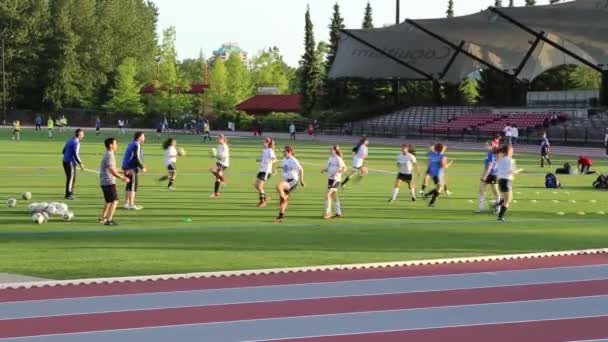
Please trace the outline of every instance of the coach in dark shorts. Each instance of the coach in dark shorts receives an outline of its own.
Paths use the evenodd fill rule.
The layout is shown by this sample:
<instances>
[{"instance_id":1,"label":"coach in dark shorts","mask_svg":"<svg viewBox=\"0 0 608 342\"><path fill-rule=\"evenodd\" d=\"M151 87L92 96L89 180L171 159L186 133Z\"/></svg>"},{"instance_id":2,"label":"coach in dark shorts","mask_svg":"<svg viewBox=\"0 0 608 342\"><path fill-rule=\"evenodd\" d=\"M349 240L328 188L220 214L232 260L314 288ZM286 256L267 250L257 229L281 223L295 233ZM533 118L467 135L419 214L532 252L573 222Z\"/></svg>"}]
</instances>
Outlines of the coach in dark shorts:
<instances>
[{"instance_id":1,"label":"coach in dark shorts","mask_svg":"<svg viewBox=\"0 0 608 342\"><path fill-rule=\"evenodd\" d=\"M102 215L99 219L99 222L107 226L114 226L118 224L112 219L113 217L119 202L116 187L116 178L119 178L127 183L131 180L118 172L116 168L115 153L118 148L117 142L115 138L109 138L104 141L106 152L101 162L99 171L100 175L100 184L103 194L105 202Z\"/></svg>"}]
</instances>

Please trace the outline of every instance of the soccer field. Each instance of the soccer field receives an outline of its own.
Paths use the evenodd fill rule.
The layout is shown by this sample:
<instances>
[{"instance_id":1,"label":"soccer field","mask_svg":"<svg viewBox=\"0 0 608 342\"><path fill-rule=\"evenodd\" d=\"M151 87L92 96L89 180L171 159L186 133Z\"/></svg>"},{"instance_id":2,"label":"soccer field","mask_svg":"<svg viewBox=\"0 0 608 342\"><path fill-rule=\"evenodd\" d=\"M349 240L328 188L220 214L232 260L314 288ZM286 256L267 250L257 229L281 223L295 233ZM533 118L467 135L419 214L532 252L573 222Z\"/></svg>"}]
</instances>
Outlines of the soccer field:
<instances>
[{"instance_id":1,"label":"soccer field","mask_svg":"<svg viewBox=\"0 0 608 342\"><path fill-rule=\"evenodd\" d=\"M340 194L344 212L344 219L328 221L322 219L327 176L320 174L328 158L327 144L299 141L294 144L296 155L305 169L306 186L292 194L284 223L274 224L278 203L274 188L281 175L276 175L267 184L267 191L272 197L271 203L263 210L256 207L258 197L253 187L262 147L261 139L235 138L231 140L231 166L227 173L228 181L220 199L210 199L214 181L207 169L214 163L209 151L216 143L202 143L199 137L177 135L178 145L186 149L189 155L178 160L177 191L170 192L155 180L165 172L162 159L161 138L149 133L144 148L148 173L141 179L138 203L146 208L138 212L118 210L115 218L121 226L108 228L96 223L103 201L96 174L78 172L75 201L68 203L76 216L71 223L54 217L45 225L35 225L26 211L27 203L62 201L65 178L61 166L61 149L71 133L58 134L51 140L27 128L20 142L11 141L9 130L0 130L0 193L5 200L26 191L33 193L31 202L20 200L16 208L0 207L0 273L14 273L58 279L176 273L368 262L394 261L607 247L608 240L608 215L608 193L593 190L590 185L596 176L561 176L564 190L544 189L544 173L534 155L515 154L519 166L527 170L514 181L515 202L507 215L507 223L498 223L492 214L476 214L479 179L485 156L481 152L447 151L449 158L456 162L447 172L451 197L440 197L436 208L427 208L425 201L411 202L405 185L396 204L387 203L394 181L398 148L375 145L372 137L368 165L373 171L359 183L354 183ZM97 169L104 150L103 139L116 133L108 131L97 137L89 130L81 148L81 156L88 169ZM131 136L120 136L118 162ZM418 146L421 169L425 168L426 146ZM554 167L567 161L575 165L575 158L555 157ZM597 159L595 169L607 170L608 164ZM119 194L122 203L123 186L119 184ZM345 152L353 146L342 146ZM351 160L348 155L345 159L348 166Z\"/></svg>"}]
</instances>

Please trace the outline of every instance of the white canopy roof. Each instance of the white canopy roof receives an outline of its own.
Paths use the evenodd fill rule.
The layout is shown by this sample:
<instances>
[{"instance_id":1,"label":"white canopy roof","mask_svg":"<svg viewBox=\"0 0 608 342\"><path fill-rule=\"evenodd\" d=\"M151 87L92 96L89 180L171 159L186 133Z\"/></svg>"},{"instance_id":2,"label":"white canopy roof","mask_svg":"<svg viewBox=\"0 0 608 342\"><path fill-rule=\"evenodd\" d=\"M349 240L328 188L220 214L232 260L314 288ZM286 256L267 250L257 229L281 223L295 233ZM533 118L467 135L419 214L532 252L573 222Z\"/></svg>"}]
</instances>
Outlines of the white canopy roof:
<instances>
[{"instance_id":1,"label":"white canopy roof","mask_svg":"<svg viewBox=\"0 0 608 342\"><path fill-rule=\"evenodd\" d=\"M345 30L342 35L335 61L330 71L330 77L335 78L351 77L370 78L398 77L408 79L426 79L439 78L456 83L472 72L483 67L496 69L517 77L531 80L546 70L562 64L588 65L599 70L601 64L608 64L608 0L578 0L554 5L507 8L492 8L475 14L453 18L437 19L409 20L399 25L379 29Z\"/></svg>"}]
</instances>

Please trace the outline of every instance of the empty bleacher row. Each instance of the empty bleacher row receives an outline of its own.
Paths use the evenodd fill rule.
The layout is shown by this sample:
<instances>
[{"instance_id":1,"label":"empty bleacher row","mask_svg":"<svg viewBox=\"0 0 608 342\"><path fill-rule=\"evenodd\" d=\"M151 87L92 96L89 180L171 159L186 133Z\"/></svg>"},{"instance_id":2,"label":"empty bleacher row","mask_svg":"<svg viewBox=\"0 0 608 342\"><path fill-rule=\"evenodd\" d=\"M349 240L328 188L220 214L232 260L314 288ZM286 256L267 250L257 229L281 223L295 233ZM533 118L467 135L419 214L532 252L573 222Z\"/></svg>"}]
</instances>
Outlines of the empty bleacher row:
<instances>
[{"instance_id":1,"label":"empty bleacher row","mask_svg":"<svg viewBox=\"0 0 608 342\"><path fill-rule=\"evenodd\" d=\"M490 113L490 108L470 107L414 107L402 110L378 117L372 118L359 123L359 124L381 127L393 127L397 126L404 127L418 127L430 125L435 122L444 121L467 114L474 113Z\"/></svg>"},{"instance_id":2,"label":"empty bleacher row","mask_svg":"<svg viewBox=\"0 0 608 342\"><path fill-rule=\"evenodd\" d=\"M506 113L500 114L476 114L463 115L441 122L437 122L422 128L422 132L427 133L453 133L468 132L473 133L477 132L481 133L490 134L501 132L507 125L516 126L521 130L540 128L547 123L547 120L556 119L563 120L567 117L564 115L556 115L552 113L522 113L510 114Z\"/></svg>"}]
</instances>

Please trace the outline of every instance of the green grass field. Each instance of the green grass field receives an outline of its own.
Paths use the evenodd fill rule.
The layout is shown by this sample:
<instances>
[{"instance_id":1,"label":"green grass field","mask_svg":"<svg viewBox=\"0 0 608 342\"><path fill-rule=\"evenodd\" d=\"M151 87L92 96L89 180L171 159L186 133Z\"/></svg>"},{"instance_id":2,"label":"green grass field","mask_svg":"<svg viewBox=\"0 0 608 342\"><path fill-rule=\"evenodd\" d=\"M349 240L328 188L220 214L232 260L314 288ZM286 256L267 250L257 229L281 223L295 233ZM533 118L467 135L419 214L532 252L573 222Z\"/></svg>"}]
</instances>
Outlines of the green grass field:
<instances>
[{"instance_id":1,"label":"green grass field","mask_svg":"<svg viewBox=\"0 0 608 342\"><path fill-rule=\"evenodd\" d=\"M527 170L515 180L515 203L507 216L508 222L499 224L491 214L476 215L478 185L484 154L479 152L448 151L448 156L456 162L447 174L452 196L440 198L436 208L428 209L424 201L411 202L404 187L397 203L390 205L386 203L394 181L394 174L375 172L341 193L345 218L339 221L321 220L326 179L319 171L327 161L327 145L300 141L295 144L297 156L305 168L307 185L291 196L285 224L274 224L278 206L274 189L278 175L268 182L267 188L274 199L266 209L256 209L257 195L252 187L262 146L260 140L236 138L231 141L231 167L228 173L229 183L219 200L209 199L214 179L207 171L213 162L209 152L216 144L204 144L196 137L178 136L178 143L188 151L188 156L178 161L177 191L169 192L155 181L164 170L159 138L149 133L145 148L145 161L150 172L141 180L138 203L146 208L139 212L118 211L116 217L121 225L111 230L95 222L103 203L96 174L78 173L77 199L69 204L76 215L73 222L64 222L57 217L43 225L34 225L26 211L27 202L20 200L16 208L0 207L0 271L60 279L193 272L442 258L606 247L608 240L608 217L597 213L608 210L608 194L590 189L594 176L561 176L565 188L557 191L544 189L544 176L534 155L515 155L519 166ZM59 154L69 133L48 140L45 135L25 130L19 143L11 141L9 131L0 132L0 194L4 200L29 190L34 196L30 202L62 201L64 178ZM371 169L394 171L398 148L374 145L372 138L368 164ZM88 168L97 169L104 149L101 141L114 132L97 137L90 131L81 147L81 155ZM574 163L573 158L555 157L555 164ZM608 166L604 161L596 161L597 169L606 170ZM129 138L121 138L120 151L125 148Z\"/></svg>"}]
</instances>

